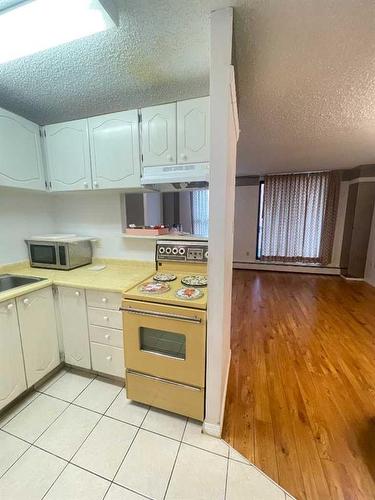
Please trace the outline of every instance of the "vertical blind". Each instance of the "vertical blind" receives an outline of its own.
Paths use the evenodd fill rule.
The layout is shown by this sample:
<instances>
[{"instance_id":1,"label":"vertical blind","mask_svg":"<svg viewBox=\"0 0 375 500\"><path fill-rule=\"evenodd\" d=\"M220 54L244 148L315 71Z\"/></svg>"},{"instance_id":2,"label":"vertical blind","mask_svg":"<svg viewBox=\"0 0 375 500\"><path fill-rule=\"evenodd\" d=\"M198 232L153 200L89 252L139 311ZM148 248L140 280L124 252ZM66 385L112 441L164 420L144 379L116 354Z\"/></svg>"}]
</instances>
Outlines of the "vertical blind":
<instances>
[{"instance_id":1,"label":"vertical blind","mask_svg":"<svg viewBox=\"0 0 375 500\"><path fill-rule=\"evenodd\" d=\"M276 175L265 176L262 237L261 260L268 261L294 262L328 264L331 258L335 225L339 184L339 176L333 172L318 172L320 173Z\"/></svg>"},{"instance_id":2,"label":"vertical blind","mask_svg":"<svg viewBox=\"0 0 375 500\"><path fill-rule=\"evenodd\" d=\"M191 201L192 223L192 228L193 234L208 237L209 219L209 190L197 190L191 192Z\"/></svg>"}]
</instances>

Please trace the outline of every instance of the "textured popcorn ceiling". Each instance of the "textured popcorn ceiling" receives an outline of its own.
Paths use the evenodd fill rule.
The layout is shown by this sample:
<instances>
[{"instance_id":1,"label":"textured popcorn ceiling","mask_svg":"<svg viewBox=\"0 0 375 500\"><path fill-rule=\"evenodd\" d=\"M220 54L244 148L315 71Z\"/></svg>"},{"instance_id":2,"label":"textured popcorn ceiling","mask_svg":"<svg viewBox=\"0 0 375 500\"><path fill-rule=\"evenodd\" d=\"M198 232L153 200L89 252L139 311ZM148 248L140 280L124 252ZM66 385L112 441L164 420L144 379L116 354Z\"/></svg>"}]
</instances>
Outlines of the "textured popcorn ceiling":
<instances>
[{"instance_id":1,"label":"textured popcorn ceiling","mask_svg":"<svg viewBox=\"0 0 375 500\"><path fill-rule=\"evenodd\" d=\"M0 105L41 124L50 123L208 94L208 78L209 11L230 5L235 6L235 61L239 101L241 133L239 147L238 174L346 168L365 163L375 163L375 1L368 0L116 0L121 14L119 28L0 66Z\"/></svg>"}]
</instances>

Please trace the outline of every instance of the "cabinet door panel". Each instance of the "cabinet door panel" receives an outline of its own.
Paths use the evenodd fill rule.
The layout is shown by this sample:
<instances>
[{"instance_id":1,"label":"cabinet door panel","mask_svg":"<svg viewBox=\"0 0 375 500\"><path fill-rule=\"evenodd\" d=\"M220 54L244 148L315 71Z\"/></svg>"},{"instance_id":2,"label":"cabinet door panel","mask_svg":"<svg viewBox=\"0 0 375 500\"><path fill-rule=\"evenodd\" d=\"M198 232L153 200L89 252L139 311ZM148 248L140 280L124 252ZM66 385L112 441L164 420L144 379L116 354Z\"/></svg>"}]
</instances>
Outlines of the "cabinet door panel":
<instances>
[{"instance_id":1,"label":"cabinet door panel","mask_svg":"<svg viewBox=\"0 0 375 500\"><path fill-rule=\"evenodd\" d=\"M17 317L17 312L15 300L0 303L0 410L13 400L26 389L26 385L20 335Z\"/></svg>"},{"instance_id":2,"label":"cabinet door panel","mask_svg":"<svg viewBox=\"0 0 375 500\"><path fill-rule=\"evenodd\" d=\"M93 183L94 189L140 187L140 165L138 110L131 110L127 111L95 117L89 119L89 129L91 152Z\"/></svg>"},{"instance_id":3,"label":"cabinet door panel","mask_svg":"<svg viewBox=\"0 0 375 500\"><path fill-rule=\"evenodd\" d=\"M46 143L48 168L52 191L62 191L91 189L92 185L91 178L91 170L87 120L79 120L69 122L50 125L45 127L45 139Z\"/></svg>"},{"instance_id":4,"label":"cabinet door panel","mask_svg":"<svg viewBox=\"0 0 375 500\"><path fill-rule=\"evenodd\" d=\"M76 366L90 369L91 365L88 328L85 290L65 287L58 287L59 299L59 303L65 358L66 363Z\"/></svg>"},{"instance_id":5,"label":"cabinet door panel","mask_svg":"<svg viewBox=\"0 0 375 500\"><path fill-rule=\"evenodd\" d=\"M17 298L17 306L24 356L26 376L28 387L30 387L56 367L60 363L56 322L53 296L51 287L47 287Z\"/></svg>"},{"instance_id":6,"label":"cabinet door panel","mask_svg":"<svg viewBox=\"0 0 375 500\"><path fill-rule=\"evenodd\" d=\"M177 103L177 133L178 155L178 163L184 163L209 162L209 97L202 98L194 99L183 101Z\"/></svg>"},{"instance_id":7,"label":"cabinet door panel","mask_svg":"<svg viewBox=\"0 0 375 500\"><path fill-rule=\"evenodd\" d=\"M176 103L165 104L165 105L149 107L141 109L142 117L142 144L143 166L152 166L176 164Z\"/></svg>"},{"instance_id":8,"label":"cabinet door panel","mask_svg":"<svg viewBox=\"0 0 375 500\"><path fill-rule=\"evenodd\" d=\"M40 190L45 190L45 184L41 151L41 143L39 126L25 119L7 111L0 109L0 185L7 186Z\"/></svg>"}]
</instances>

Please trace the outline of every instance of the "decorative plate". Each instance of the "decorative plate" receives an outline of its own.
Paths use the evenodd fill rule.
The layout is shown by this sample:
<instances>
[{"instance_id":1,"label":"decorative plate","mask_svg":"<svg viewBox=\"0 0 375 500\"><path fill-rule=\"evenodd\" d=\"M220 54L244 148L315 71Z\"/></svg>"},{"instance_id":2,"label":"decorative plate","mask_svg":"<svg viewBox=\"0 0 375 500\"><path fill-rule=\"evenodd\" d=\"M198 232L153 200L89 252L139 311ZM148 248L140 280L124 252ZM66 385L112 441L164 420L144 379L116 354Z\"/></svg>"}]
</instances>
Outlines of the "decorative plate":
<instances>
[{"instance_id":1,"label":"decorative plate","mask_svg":"<svg viewBox=\"0 0 375 500\"><path fill-rule=\"evenodd\" d=\"M203 291L196 288L190 287L184 287L179 289L178 289L175 294L177 298L184 300L194 300L200 298L204 295Z\"/></svg>"},{"instance_id":2,"label":"decorative plate","mask_svg":"<svg viewBox=\"0 0 375 500\"><path fill-rule=\"evenodd\" d=\"M138 290L143 293L154 295L161 294L165 293L170 290L170 286L166 283L158 282L147 282L139 287Z\"/></svg>"},{"instance_id":3,"label":"decorative plate","mask_svg":"<svg viewBox=\"0 0 375 500\"><path fill-rule=\"evenodd\" d=\"M188 275L190 276L186 276L181 279L181 283L190 287L206 287L208 282L207 280L207 276L203 275Z\"/></svg>"},{"instance_id":4,"label":"decorative plate","mask_svg":"<svg viewBox=\"0 0 375 500\"><path fill-rule=\"evenodd\" d=\"M156 273L153 277L153 280L157 282L170 282L176 280L176 275L172 273L168 273L158 272L160 273Z\"/></svg>"}]
</instances>

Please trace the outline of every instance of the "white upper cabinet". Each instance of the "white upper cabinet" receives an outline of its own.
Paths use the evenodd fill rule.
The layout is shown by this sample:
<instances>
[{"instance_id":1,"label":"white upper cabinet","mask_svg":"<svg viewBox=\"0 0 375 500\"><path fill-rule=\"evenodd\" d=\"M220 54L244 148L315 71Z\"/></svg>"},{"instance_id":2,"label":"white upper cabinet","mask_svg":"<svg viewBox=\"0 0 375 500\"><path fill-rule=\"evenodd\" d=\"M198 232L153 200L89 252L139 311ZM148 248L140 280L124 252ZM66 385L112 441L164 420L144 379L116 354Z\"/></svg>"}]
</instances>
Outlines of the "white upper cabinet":
<instances>
[{"instance_id":1,"label":"white upper cabinet","mask_svg":"<svg viewBox=\"0 0 375 500\"><path fill-rule=\"evenodd\" d=\"M47 164L51 191L83 190L92 188L90 157L88 130L88 124L86 119L50 125L45 127L45 138L47 158Z\"/></svg>"},{"instance_id":2,"label":"white upper cabinet","mask_svg":"<svg viewBox=\"0 0 375 500\"><path fill-rule=\"evenodd\" d=\"M193 99L182 101L177 103L177 163L200 163L209 161L209 97Z\"/></svg>"},{"instance_id":3,"label":"white upper cabinet","mask_svg":"<svg viewBox=\"0 0 375 500\"><path fill-rule=\"evenodd\" d=\"M66 287L58 287L61 324L65 357L65 362L72 365L88 369L92 368L91 366L88 326L85 290Z\"/></svg>"},{"instance_id":4,"label":"white upper cabinet","mask_svg":"<svg viewBox=\"0 0 375 500\"><path fill-rule=\"evenodd\" d=\"M0 109L0 185L14 187L41 190L45 190L45 183L41 149L40 131L39 126L25 119L7 111Z\"/></svg>"},{"instance_id":5,"label":"white upper cabinet","mask_svg":"<svg viewBox=\"0 0 375 500\"><path fill-rule=\"evenodd\" d=\"M0 303L0 410L8 404L26 389L26 384L21 344L15 300Z\"/></svg>"},{"instance_id":6,"label":"white upper cabinet","mask_svg":"<svg viewBox=\"0 0 375 500\"><path fill-rule=\"evenodd\" d=\"M155 166L173 164L177 164L176 152L177 154L176 141L176 103L172 103L141 109L142 119L142 144L143 166Z\"/></svg>"},{"instance_id":7,"label":"white upper cabinet","mask_svg":"<svg viewBox=\"0 0 375 500\"><path fill-rule=\"evenodd\" d=\"M94 189L140 187L140 166L139 133L138 110L131 110L122 112L89 118L88 122L89 126L93 185Z\"/></svg>"},{"instance_id":8,"label":"white upper cabinet","mask_svg":"<svg viewBox=\"0 0 375 500\"><path fill-rule=\"evenodd\" d=\"M27 383L29 387L45 376L57 366L60 362L56 322L53 296L51 287L47 287L17 298L17 307L23 350Z\"/></svg>"}]
</instances>

